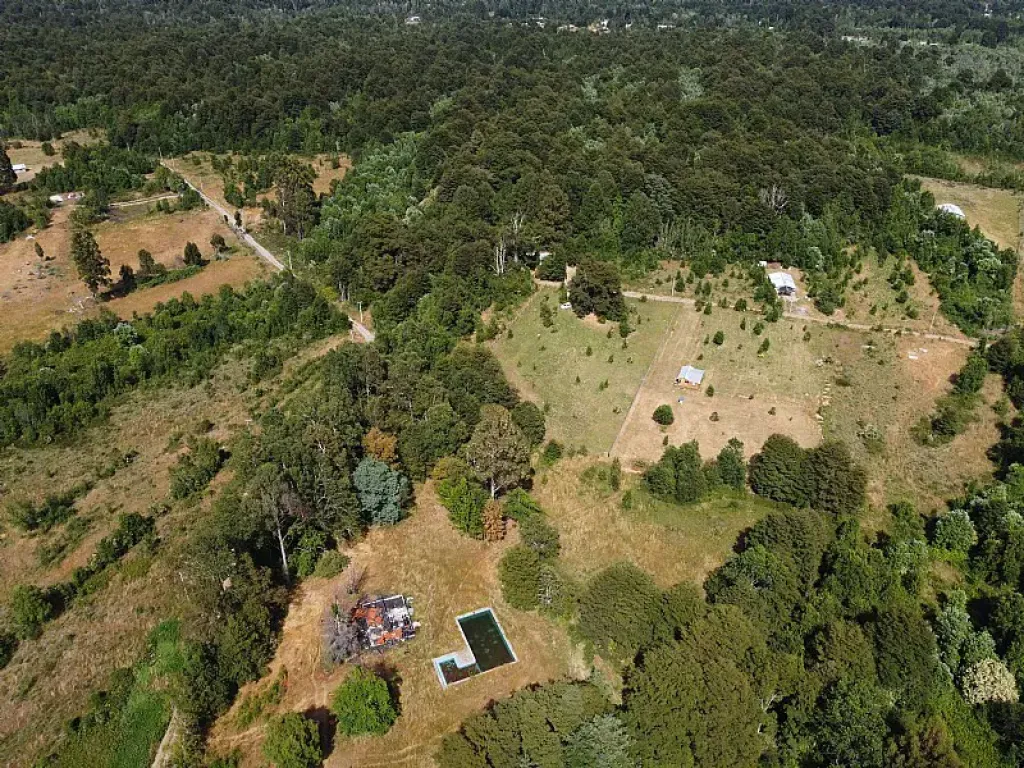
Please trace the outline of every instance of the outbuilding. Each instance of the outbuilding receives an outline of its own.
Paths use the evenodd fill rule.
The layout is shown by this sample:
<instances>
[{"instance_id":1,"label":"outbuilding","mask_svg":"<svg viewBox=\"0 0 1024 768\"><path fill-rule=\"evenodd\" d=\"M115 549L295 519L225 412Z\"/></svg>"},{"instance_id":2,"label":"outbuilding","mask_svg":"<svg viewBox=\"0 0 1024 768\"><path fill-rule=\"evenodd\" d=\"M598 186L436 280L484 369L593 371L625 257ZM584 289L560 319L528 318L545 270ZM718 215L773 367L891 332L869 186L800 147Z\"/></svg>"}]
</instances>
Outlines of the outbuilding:
<instances>
[{"instance_id":1,"label":"outbuilding","mask_svg":"<svg viewBox=\"0 0 1024 768\"><path fill-rule=\"evenodd\" d=\"M774 272L768 275L769 279L775 288L779 296L790 297L795 296L797 290L795 282L789 273L781 272Z\"/></svg>"},{"instance_id":2,"label":"outbuilding","mask_svg":"<svg viewBox=\"0 0 1024 768\"><path fill-rule=\"evenodd\" d=\"M963 211L958 205L951 203L944 203L938 206L938 210L960 219L966 219L965 213Z\"/></svg>"},{"instance_id":3,"label":"outbuilding","mask_svg":"<svg viewBox=\"0 0 1024 768\"><path fill-rule=\"evenodd\" d=\"M26 164L12 164L12 170L16 173L25 173L28 169Z\"/></svg>"},{"instance_id":4,"label":"outbuilding","mask_svg":"<svg viewBox=\"0 0 1024 768\"><path fill-rule=\"evenodd\" d=\"M699 369L687 364L681 367L675 383L682 386L688 386L697 388L701 386L705 373L704 369Z\"/></svg>"}]
</instances>

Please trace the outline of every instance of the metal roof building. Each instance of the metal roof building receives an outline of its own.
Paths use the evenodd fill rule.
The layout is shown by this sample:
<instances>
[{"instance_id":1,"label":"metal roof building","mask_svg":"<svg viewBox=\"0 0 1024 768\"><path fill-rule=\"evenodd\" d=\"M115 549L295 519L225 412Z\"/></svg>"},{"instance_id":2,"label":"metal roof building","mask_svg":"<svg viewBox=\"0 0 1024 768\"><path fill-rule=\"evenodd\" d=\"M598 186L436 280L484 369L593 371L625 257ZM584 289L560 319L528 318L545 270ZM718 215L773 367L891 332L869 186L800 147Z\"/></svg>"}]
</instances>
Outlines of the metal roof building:
<instances>
[{"instance_id":1,"label":"metal roof building","mask_svg":"<svg viewBox=\"0 0 1024 768\"><path fill-rule=\"evenodd\" d=\"M962 209L954 203L944 203L938 206L938 210L954 216L960 219L965 219L966 217Z\"/></svg>"},{"instance_id":2,"label":"metal roof building","mask_svg":"<svg viewBox=\"0 0 1024 768\"><path fill-rule=\"evenodd\" d=\"M790 296L796 294L796 285L791 275L785 272L774 272L768 275L769 279L779 295Z\"/></svg>"},{"instance_id":3,"label":"metal roof building","mask_svg":"<svg viewBox=\"0 0 1024 768\"><path fill-rule=\"evenodd\" d=\"M703 380L705 374L704 370L696 368L690 365L683 365L680 370L676 380L676 384L686 384L692 386L699 387Z\"/></svg>"}]
</instances>

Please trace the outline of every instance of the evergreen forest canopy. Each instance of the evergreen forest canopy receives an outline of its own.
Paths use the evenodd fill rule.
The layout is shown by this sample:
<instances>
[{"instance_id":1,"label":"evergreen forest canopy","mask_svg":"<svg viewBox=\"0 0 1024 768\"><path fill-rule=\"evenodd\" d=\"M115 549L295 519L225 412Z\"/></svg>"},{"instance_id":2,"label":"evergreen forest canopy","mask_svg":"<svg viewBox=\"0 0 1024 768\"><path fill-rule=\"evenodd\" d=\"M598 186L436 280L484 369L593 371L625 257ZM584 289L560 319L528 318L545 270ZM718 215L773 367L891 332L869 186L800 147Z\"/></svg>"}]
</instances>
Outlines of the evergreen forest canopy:
<instances>
[{"instance_id":1,"label":"evergreen forest canopy","mask_svg":"<svg viewBox=\"0 0 1024 768\"><path fill-rule=\"evenodd\" d=\"M620 5L441 3L417 26L402 23L415 5L318 2L83 2L60 8L39 0L14 0L0 9L0 135L46 140L73 129L104 128L109 147L66 147L62 163L29 185L31 194L80 188L101 196L140 185L158 157L196 150L245 153L239 166L217 162L226 179L287 174L304 205L274 210L294 235L297 273L197 302L186 296L128 323L105 317L16 350L0 364L0 445L35 445L68 438L103 420L116 399L141 387L202 379L234 347L250 353L272 340L309 341L349 326L327 299L338 296L372 305L378 335L374 345L345 345L303 371L292 396L266 411L232 447L232 478L180 548L189 576L184 659L174 695L188 732L200 737L246 682L259 678L274 653L292 585L314 573L324 553L373 526L399 524L410 504L411 482L437 476L454 523L469 535L490 535L486 488L519 505L524 541L501 573L523 593L514 604L547 612L622 670L626 685L619 707L598 686L558 683L522 693L467 722L437 756L444 766L815 765L1020 765L1024 713L1014 695L1024 681L1024 485L1014 464L1023 453L1019 424L997 445L1001 477L970 489L934 522L907 504L893 509L893 530L870 538L858 526L865 480L841 445L808 450L772 437L747 469L735 446L704 466L694 445L672 448L643 480L650 492L686 504L722 485L787 504L742 537L735 557L708 577L703 597L682 586L664 592L634 567L614 566L585 584L571 584L558 567L557 533L518 489L529 475L529 451L544 440L543 415L524 406L487 349L466 342L494 332L479 320L483 309L515 306L533 290L530 271L542 249L581 269L573 300L631 329L621 311L620 274L640 276L666 257L682 259L699 277L744 264L768 323L782 311L757 262L772 258L803 269L819 308L834 312L864 260L876 260L902 288L913 260L932 279L947 315L970 335L998 332L1013 323L1010 295L1018 259L935 205L904 172L953 150L1024 161L1024 66L1019 9L963 3L670 3L624 10ZM357 165L330 194L314 199L307 177L281 155L350 152ZM214 443L199 441L172 472L175 499L201 494L226 459ZM1022 403L1020 333L1012 330L986 356L1018 407ZM35 589L23 601L37 618L0 648L28 639L70 599L58 591ZM964 590L930 595L927 569L940 561L957 573ZM30 226L22 201L0 203L0 236ZM609 35L555 31L559 23L587 23L606 16L617 22ZM509 449L489 466L481 445ZM511 24L537 15L549 17L544 28ZM841 40L846 32L866 35L867 44Z\"/></svg>"}]
</instances>

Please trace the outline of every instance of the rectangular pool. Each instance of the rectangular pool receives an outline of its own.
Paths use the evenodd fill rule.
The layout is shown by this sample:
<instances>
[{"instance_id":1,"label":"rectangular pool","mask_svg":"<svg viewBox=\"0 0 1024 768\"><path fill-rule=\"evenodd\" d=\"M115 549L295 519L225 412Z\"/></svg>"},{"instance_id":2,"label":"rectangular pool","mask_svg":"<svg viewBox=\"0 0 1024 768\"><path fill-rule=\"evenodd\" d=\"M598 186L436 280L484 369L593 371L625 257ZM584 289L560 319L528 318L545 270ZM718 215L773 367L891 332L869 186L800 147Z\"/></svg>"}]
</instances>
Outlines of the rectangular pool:
<instances>
[{"instance_id":1,"label":"rectangular pool","mask_svg":"<svg viewBox=\"0 0 1024 768\"><path fill-rule=\"evenodd\" d=\"M516 660L515 656L511 649L499 624L491 609L485 609L457 618L458 623L481 672L485 672Z\"/></svg>"},{"instance_id":2,"label":"rectangular pool","mask_svg":"<svg viewBox=\"0 0 1024 768\"><path fill-rule=\"evenodd\" d=\"M466 644L466 649L434 658L433 663L439 680L443 688L518 660L493 612L490 608L484 608L455 618Z\"/></svg>"}]
</instances>

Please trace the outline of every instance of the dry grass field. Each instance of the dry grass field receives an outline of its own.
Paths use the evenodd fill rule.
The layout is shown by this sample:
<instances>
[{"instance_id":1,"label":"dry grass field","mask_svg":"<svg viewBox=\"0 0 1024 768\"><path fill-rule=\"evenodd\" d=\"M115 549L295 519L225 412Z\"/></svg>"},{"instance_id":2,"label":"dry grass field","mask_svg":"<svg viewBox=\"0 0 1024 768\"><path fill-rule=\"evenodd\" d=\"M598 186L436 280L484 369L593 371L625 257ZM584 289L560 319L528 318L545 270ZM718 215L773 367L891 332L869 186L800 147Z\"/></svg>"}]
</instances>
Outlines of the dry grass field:
<instances>
[{"instance_id":1,"label":"dry grass field","mask_svg":"<svg viewBox=\"0 0 1024 768\"><path fill-rule=\"evenodd\" d=\"M115 527L119 513L145 511L168 496L169 472L180 449L177 436L196 429L202 419L213 421L212 437L225 440L244 425L256 400L243 390L247 369L244 362L234 362L220 368L210 382L193 388L141 392L116 407L109 423L89 431L73 444L33 449L7 449L0 454L0 509L13 499L40 500L46 493L64 490L85 479L96 484L77 504L77 516L91 521L87 533L62 562L46 569L39 562L40 547L60 536L66 524L42 536L23 535L3 520L0 536L0 605L4 604L16 584L48 585L68 578L72 569L86 562L99 540ZM40 638L23 642L9 665L0 672L0 765L31 765L54 743L68 720L86 710L89 693L105 686L113 669L137 662L151 627L169 615L179 597L172 552L197 510L176 510L158 519L158 531L164 544L152 559L137 551L121 564L107 584L46 626ZM103 469L117 465L114 475L102 479ZM129 464L122 459L129 452L137 453Z\"/></svg>"},{"instance_id":2,"label":"dry grass field","mask_svg":"<svg viewBox=\"0 0 1024 768\"><path fill-rule=\"evenodd\" d=\"M27 171L18 175L17 182L28 182L34 179L40 170L61 162L61 150L66 143L73 141L83 145L97 142L101 140L101 134L97 132L75 131L64 135L61 139L51 142L55 151L55 155L47 156L42 150L42 142L30 140L17 140L21 146L17 148L9 147L8 154L13 165L22 164L27 165Z\"/></svg>"},{"instance_id":3,"label":"dry grass field","mask_svg":"<svg viewBox=\"0 0 1024 768\"><path fill-rule=\"evenodd\" d=\"M719 499L683 507L654 500L644 494L633 493L634 505L629 511L622 508L623 494L639 485L639 478L626 475L622 492L614 493L606 486L591 479L588 470L599 466L600 462L592 457L561 461L538 478L532 493L547 511L550 519L560 532L561 549L560 560L582 581L616 561L629 560L648 571L660 586L666 588L683 581L701 584L708 574L727 559L739 533L765 515L774 505L751 496L741 500Z\"/></svg>"},{"instance_id":4,"label":"dry grass field","mask_svg":"<svg viewBox=\"0 0 1024 768\"><path fill-rule=\"evenodd\" d=\"M570 311L558 309L558 291L551 288L541 288L523 307L508 327L513 335L504 334L491 345L508 377L524 396L547 408L548 436L568 445L585 447L590 453L603 453L610 449L648 366L662 342L665 332L678 310L678 305L627 300L635 332L629 336L625 350L616 323L599 324L592 318L579 319ZM546 328L541 324L540 307L546 300L555 312L554 326Z\"/></svg>"},{"instance_id":5,"label":"dry grass field","mask_svg":"<svg viewBox=\"0 0 1024 768\"><path fill-rule=\"evenodd\" d=\"M207 257L211 256L210 235L219 232L233 249L226 259L213 261L198 274L180 281L138 290L128 295L103 302L102 307L124 317L150 310L157 303L188 292L196 296L214 292L223 284L239 286L266 273L263 263L240 246L232 233L211 209L171 214L153 214L134 208L117 210L109 220L95 227L94 232L102 253L109 259L114 279L123 263L138 268L138 249L149 249L156 260L170 268L181 267L184 247L189 240L196 242ZM0 326L0 354L21 340L41 340L50 331L75 323L98 312L99 308L79 278L70 257L71 228L69 221L70 207L56 209L50 226L34 235L34 241L23 237L0 246L0 306L7 321ZM50 261L40 261L34 251L34 243L39 243Z\"/></svg>"},{"instance_id":6,"label":"dry grass field","mask_svg":"<svg viewBox=\"0 0 1024 768\"><path fill-rule=\"evenodd\" d=\"M496 567L504 551L515 541L514 533L498 545L470 539L455 531L429 485L417 489L417 503L407 519L389 529L375 529L347 553L353 559L348 568L365 568L364 593L385 595L400 592L412 597L421 630L414 640L382 656L370 655L363 662L380 666L400 680L401 717L384 737L349 739L338 733L325 766L370 768L387 765L428 766L442 736L491 701L530 684L584 672L581 660L575 660L565 633L544 617L511 609L502 600ZM246 687L239 699L275 678L281 668L287 669L287 690L276 711L308 711L323 718L332 694L351 669L351 664L326 671L320 657L320 631L323 615L340 583L346 578L345 573L332 581L311 580L302 586L286 620L281 644L264 680ZM519 660L442 691L431 662L432 658L464 647L455 619L457 615L485 606L492 606ZM245 765L263 765L260 750L266 723L263 719L239 733L235 727L237 706L217 722L210 742L214 750L242 749Z\"/></svg>"},{"instance_id":7,"label":"dry grass field","mask_svg":"<svg viewBox=\"0 0 1024 768\"><path fill-rule=\"evenodd\" d=\"M767 325L760 337L752 333L758 316L717 308L707 316L686 305L676 305L677 313L612 452L628 466L636 462L653 462L661 456L665 436L674 445L697 439L706 458L715 455L730 438L737 437L745 443L748 454L757 451L766 438L776 432L786 433L805 446L815 445L820 439L820 428L815 418L825 378L809 345L803 341L803 326L789 320ZM674 384L679 370L686 363L706 370L703 385L699 390ZM671 405L675 419L672 425L660 428L652 419L653 411L662 404ZM771 348L763 356L757 353L764 338L770 339ZM720 347L711 341L718 330L724 333L725 341ZM707 397L708 387L714 387L714 397ZM741 331L740 324L745 320L747 328Z\"/></svg>"}]
</instances>

